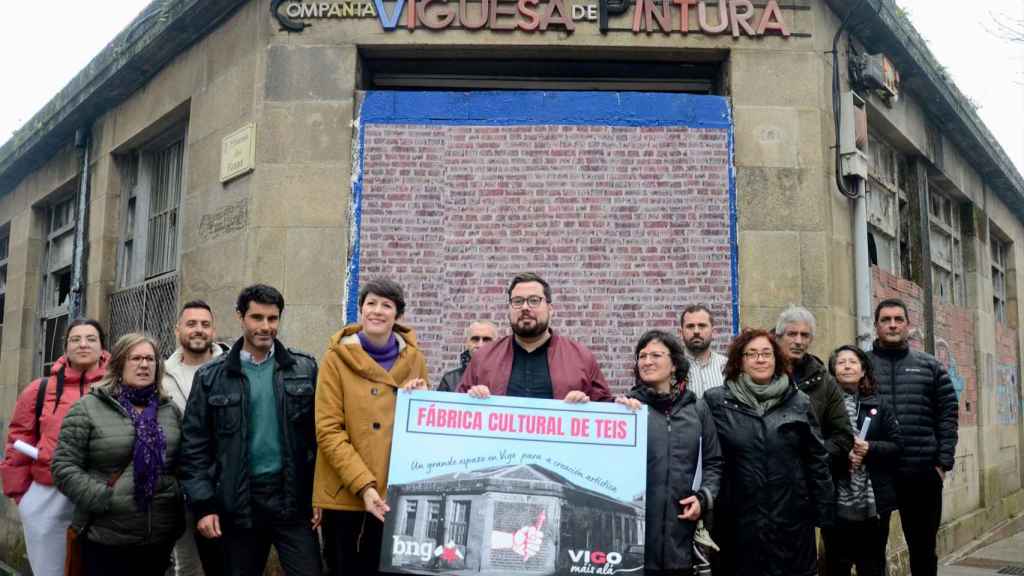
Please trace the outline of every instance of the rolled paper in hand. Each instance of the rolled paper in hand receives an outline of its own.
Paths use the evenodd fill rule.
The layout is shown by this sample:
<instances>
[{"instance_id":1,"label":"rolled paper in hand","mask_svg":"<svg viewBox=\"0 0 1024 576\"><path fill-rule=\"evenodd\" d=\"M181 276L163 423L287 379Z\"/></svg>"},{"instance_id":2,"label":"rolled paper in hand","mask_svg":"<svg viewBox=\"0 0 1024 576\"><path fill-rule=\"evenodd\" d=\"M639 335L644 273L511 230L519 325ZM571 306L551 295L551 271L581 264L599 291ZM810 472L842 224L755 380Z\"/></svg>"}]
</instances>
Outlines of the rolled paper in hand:
<instances>
[{"instance_id":1,"label":"rolled paper in hand","mask_svg":"<svg viewBox=\"0 0 1024 576\"><path fill-rule=\"evenodd\" d=\"M864 440L866 437L872 418L877 412L878 410L872 409L869 416L865 418L862 425L858 435L859 439Z\"/></svg>"},{"instance_id":2,"label":"rolled paper in hand","mask_svg":"<svg viewBox=\"0 0 1024 576\"><path fill-rule=\"evenodd\" d=\"M39 452L38 448L27 443L21 440L16 440L13 446L15 450L35 460L37 460L39 456Z\"/></svg>"}]
</instances>

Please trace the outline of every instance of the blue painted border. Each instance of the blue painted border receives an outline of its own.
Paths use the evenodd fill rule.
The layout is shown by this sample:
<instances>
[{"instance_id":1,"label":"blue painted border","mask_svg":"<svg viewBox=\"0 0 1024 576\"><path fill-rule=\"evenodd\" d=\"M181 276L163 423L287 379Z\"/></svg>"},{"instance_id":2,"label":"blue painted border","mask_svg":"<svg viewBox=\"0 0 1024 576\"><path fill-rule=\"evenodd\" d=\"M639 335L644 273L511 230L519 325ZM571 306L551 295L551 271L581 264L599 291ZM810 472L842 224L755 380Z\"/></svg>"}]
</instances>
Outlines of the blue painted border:
<instances>
[{"instance_id":1,"label":"blue painted border","mask_svg":"<svg viewBox=\"0 0 1024 576\"><path fill-rule=\"evenodd\" d=\"M368 92L361 111L362 124L471 125L579 125L624 126L679 126L731 129L731 115L727 101L724 97L681 94L625 92L478 91L474 92Z\"/></svg>"},{"instance_id":2,"label":"blue painted border","mask_svg":"<svg viewBox=\"0 0 1024 576\"><path fill-rule=\"evenodd\" d=\"M732 112L725 97L667 93L615 92L476 91L470 92L407 92L371 91L366 93L357 121L359 131L358 174L352 185L353 229L346 284L346 323L357 321L361 230L361 205L363 189L365 127L370 124L463 125L513 126L520 125L617 126L638 127L661 126L679 126L727 130L728 137L731 298L733 335L738 333L740 324L736 182L734 165L735 143Z\"/></svg>"},{"instance_id":3,"label":"blue painted border","mask_svg":"<svg viewBox=\"0 0 1024 576\"><path fill-rule=\"evenodd\" d=\"M361 241L361 226L364 164L365 156L365 124L357 119L358 139L358 148L357 177L353 180L352 191L352 230L350 234L350 248L346 279L345 323L350 324L356 322L358 318L358 295L360 271Z\"/></svg>"}]
</instances>

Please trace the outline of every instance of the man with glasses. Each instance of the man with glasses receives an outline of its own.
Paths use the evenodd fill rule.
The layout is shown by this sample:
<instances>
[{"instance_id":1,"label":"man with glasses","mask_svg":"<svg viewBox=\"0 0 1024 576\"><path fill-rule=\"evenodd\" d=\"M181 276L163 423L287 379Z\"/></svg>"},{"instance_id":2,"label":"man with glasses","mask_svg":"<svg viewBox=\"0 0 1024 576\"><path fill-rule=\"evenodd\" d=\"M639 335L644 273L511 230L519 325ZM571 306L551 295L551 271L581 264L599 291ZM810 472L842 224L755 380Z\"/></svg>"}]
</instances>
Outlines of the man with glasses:
<instances>
[{"instance_id":1,"label":"man with glasses","mask_svg":"<svg viewBox=\"0 0 1024 576\"><path fill-rule=\"evenodd\" d=\"M470 323L466 330L466 339L464 343L464 349L460 355L460 366L444 374L437 390L450 392L457 389L464 372L476 350L497 340L497 326L489 320L477 320Z\"/></svg>"},{"instance_id":2,"label":"man with glasses","mask_svg":"<svg viewBox=\"0 0 1024 576\"><path fill-rule=\"evenodd\" d=\"M591 352L581 344L551 330L549 324L553 310L550 284L536 274L527 272L517 275L512 281L507 291L509 320L512 334L479 351L474 355L461 380L459 390L478 398L486 398L491 395L504 395L537 398L559 399L572 403L581 403L589 401L608 401L612 399L606 380Z\"/></svg>"}]
</instances>

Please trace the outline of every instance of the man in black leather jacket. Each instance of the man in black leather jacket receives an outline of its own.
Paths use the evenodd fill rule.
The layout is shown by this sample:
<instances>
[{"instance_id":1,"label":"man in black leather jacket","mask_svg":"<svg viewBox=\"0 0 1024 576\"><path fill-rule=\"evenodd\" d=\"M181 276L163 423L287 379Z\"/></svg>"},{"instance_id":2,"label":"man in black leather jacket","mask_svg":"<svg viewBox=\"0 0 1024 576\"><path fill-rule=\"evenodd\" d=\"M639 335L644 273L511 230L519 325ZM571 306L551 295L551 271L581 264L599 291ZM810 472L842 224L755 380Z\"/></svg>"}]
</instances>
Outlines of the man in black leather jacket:
<instances>
[{"instance_id":1,"label":"man in black leather jacket","mask_svg":"<svg viewBox=\"0 0 1024 576\"><path fill-rule=\"evenodd\" d=\"M316 450L313 408L318 369L314 357L286 347L275 338L284 300L280 293L270 286L256 284L241 291L236 308L244 332L228 352L201 367L195 377L184 415L181 480L197 523L197 531L202 537L221 539L225 574L234 575L262 574L272 543L287 575L319 576L321 570L319 546L314 529L319 523L319 514L312 509L312 489Z\"/></svg>"},{"instance_id":2,"label":"man in black leather jacket","mask_svg":"<svg viewBox=\"0 0 1024 576\"><path fill-rule=\"evenodd\" d=\"M906 304L899 299L888 299L879 303L875 310L875 325L877 338L870 356L882 396L891 406L900 425L904 446L896 478L897 502L909 551L911 572L915 576L934 576L937 572L936 537L941 517L942 489L945 473L953 468L958 431L958 398L947 371L935 357L922 351L911 349L908 344L909 324ZM882 524L887 534L888 518L883 518Z\"/></svg>"}]
</instances>

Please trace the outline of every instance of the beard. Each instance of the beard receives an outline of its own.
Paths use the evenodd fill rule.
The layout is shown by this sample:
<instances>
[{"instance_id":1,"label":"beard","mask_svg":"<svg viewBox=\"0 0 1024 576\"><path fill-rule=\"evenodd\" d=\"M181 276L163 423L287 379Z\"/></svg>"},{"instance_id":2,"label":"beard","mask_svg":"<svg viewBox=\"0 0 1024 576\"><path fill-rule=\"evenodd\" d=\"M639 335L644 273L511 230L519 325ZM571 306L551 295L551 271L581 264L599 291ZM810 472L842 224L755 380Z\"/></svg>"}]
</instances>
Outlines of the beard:
<instances>
[{"instance_id":1,"label":"beard","mask_svg":"<svg viewBox=\"0 0 1024 576\"><path fill-rule=\"evenodd\" d=\"M532 326L528 327L523 325L524 318L521 317L518 321L510 322L511 328L514 334L522 338L535 338L541 336L548 330L549 324L547 320L542 321L538 318L531 318L533 322Z\"/></svg>"},{"instance_id":2,"label":"beard","mask_svg":"<svg viewBox=\"0 0 1024 576\"><path fill-rule=\"evenodd\" d=\"M684 344L686 348L690 353L695 355L701 353L702 353L708 349L711 341L700 338L692 338L685 341Z\"/></svg>"},{"instance_id":3,"label":"beard","mask_svg":"<svg viewBox=\"0 0 1024 576\"><path fill-rule=\"evenodd\" d=\"M212 340L210 339L193 337L182 340L179 342L184 349L195 354L202 354L208 351L212 348Z\"/></svg>"}]
</instances>

